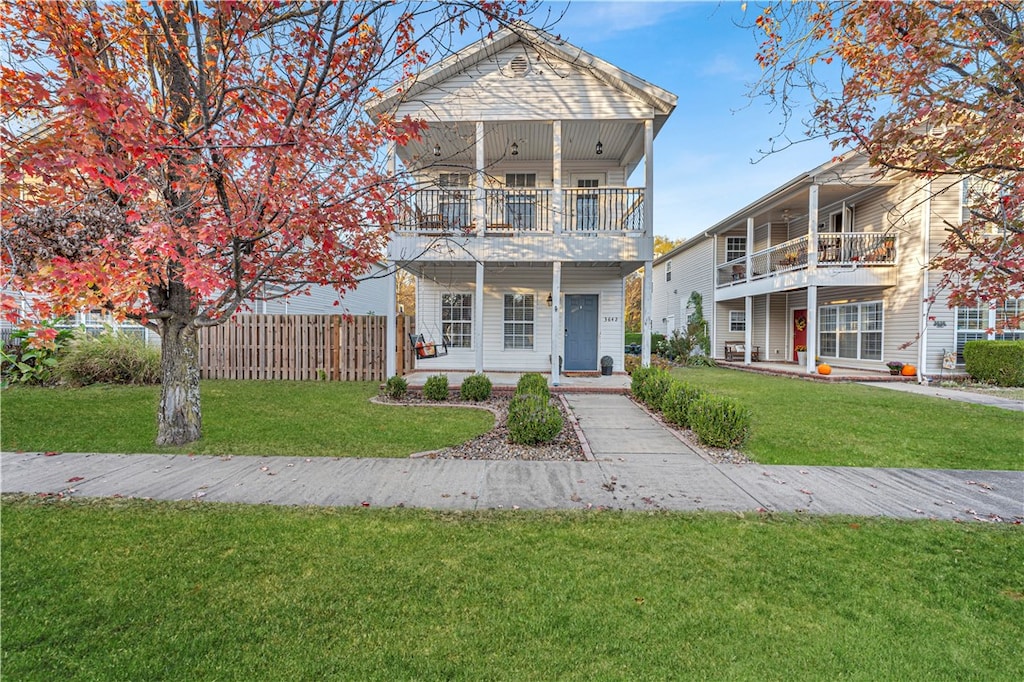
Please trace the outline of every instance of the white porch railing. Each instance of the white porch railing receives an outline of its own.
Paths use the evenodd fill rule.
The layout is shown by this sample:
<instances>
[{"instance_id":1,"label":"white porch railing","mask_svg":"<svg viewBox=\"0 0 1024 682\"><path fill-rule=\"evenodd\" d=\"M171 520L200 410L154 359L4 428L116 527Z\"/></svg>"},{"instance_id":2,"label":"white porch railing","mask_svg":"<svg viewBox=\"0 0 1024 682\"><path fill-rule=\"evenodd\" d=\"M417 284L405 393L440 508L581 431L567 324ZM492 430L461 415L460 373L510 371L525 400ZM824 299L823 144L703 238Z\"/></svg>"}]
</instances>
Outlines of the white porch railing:
<instances>
[{"instance_id":1,"label":"white porch railing","mask_svg":"<svg viewBox=\"0 0 1024 682\"><path fill-rule=\"evenodd\" d=\"M895 234L881 232L860 232L856 233L818 233L818 245L817 262L820 266L890 266L895 264L897 252ZM781 273L808 268L809 237L805 235L751 254L749 273L745 256L717 266L717 286L721 287L763 279Z\"/></svg>"},{"instance_id":2,"label":"white porch railing","mask_svg":"<svg viewBox=\"0 0 1024 682\"><path fill-rule=\"evenodd\" d=\"M644 192L643 188L574 188L563 190L562 230L566 232L635 232L644 230ZM400 213L396 226L397 230L421 233L468 233L475 230L475 190L471 188L446 188L416 191ZM503 231L552 232L554 224L552 201L553 190L545 188L504 188L485 190L485 221L488 230Z\"/></svg>"}]
</instances>

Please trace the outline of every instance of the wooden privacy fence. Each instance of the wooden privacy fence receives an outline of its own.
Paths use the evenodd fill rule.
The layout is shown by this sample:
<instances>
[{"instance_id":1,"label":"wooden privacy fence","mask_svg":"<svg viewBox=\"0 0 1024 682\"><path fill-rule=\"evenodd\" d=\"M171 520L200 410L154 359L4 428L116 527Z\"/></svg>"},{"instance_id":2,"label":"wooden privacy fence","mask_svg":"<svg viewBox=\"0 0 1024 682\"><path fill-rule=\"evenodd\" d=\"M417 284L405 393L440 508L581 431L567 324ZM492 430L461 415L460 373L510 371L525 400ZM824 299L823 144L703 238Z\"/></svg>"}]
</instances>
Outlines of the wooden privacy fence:
<instances>
[{"instance_id":1,"label":"wooden privacy fence","mask_svg":"<svg viewBox=\"0 0 1024 682\"><path fill-rule=\"evenodd\" d=\"M384 381L386 377L386 334L387 318L382 316L298 315L236 315L223 325L200 329L200 367L202 379L263 379L361 381ZM397 373L402 374L413 367L413 350L409 347L407 331L414 329L414 318L399 315L397 321L396 337L397 351Z\"/></svg>"}]
</instances>

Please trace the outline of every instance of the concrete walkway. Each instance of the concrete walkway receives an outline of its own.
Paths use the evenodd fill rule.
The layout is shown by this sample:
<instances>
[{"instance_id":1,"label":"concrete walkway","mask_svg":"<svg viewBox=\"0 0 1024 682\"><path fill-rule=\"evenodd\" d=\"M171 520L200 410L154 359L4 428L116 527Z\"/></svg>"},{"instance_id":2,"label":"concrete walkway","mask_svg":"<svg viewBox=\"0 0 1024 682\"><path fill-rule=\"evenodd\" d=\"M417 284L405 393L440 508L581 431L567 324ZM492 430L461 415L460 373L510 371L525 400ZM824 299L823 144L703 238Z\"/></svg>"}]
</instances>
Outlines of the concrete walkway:
<instances>
[{"instance_id":1,"label":"concrete walkway","mask_svg":"<svg viewBox=\"0 0 1024 682\"><path fill-rule=\"evenodd\" d=\"M1024 521L1024 472L875 469L714 464L682 441L624 395L578 393L567 396L596 462L547 462L213 456L10 453L0 454L0 487L5 492L48 493L79 497L118 497L325 506L401 506L440 509L578 509L772 511L990 521Z\"/></svg>"},{"instance_id":2,"label":"concrete walkway","mask_svg":"<svg viewBox=\"0 0 1024 682\"><path fill-rule=\"evenodd\" d=\"M1024 412L1024 401L991 394L987 394L951 388L907 382L885 382L863 381L863 385L907 392L930 397L996 407L1009 410ZM1024 422L1022 422L1022 431L1024 431Z\"/></svg>"}]
</instances>

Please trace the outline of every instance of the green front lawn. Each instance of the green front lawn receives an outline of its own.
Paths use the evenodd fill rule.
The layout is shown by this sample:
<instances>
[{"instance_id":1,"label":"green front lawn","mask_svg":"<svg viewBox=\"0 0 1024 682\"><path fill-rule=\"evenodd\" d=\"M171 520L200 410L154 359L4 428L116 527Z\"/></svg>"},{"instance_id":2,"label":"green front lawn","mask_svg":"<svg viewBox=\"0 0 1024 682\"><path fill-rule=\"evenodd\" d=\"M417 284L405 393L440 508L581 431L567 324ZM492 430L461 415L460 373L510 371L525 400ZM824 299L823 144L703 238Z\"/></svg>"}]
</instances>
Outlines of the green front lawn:
<instances>
[{"instance_id":1,"label":"green front lawn","mask_svg":"<svg viewBox=\"0 0 1024 682\"><path fill-rule=\"evenodd\" d=\"M674 368L673 375L682 380L742 401L753 413L752 435L742 451L761 464L1024 470L1024 418L1020 412L927 397L850 383L824 383L717 368Z\"/></svg>"},{"instance_id":2,"label":"green front lawn","mask_svg":"<svg viewBox=\"0 0 1024 682\"><path fill-rule=\"evenodd\" d=\"M492 513L451 514L399 509L309 509L114 500L51 502L13 497L3 503L2 546L3 674L11 680L440 680L650 680L683 679L797 680L1024 680L1024 545L1019 527L944 522L690 514L586 513Z\"/></svg>"},{"instance_id":3,"label":"green front lawn","mask_svg":"<svg viewBox=\"0 0 1024 682\"><path fill-rule=\"evenodd\" d=\"M154 445L159 387L98 386L76 389L16 387L3 391L0 440L3 450L130 453L135 452L178 452L209 454L371 457L404 457L414 452L436 449L464 442L492 428L494 419L488 411L468 408L431 408L375 405L367 401L377 393L377 383L329 383L274 381L202 381L203 440L183 448L158 448Z\"/></svg>"}]
</instances>

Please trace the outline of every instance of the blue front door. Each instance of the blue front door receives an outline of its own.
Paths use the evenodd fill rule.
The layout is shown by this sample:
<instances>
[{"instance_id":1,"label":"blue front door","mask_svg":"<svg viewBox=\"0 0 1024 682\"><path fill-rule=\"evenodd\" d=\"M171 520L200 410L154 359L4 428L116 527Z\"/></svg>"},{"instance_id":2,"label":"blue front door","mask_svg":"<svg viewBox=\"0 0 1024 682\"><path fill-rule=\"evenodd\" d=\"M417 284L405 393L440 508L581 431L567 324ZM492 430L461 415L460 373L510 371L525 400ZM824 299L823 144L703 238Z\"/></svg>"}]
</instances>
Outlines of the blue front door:
<instances>
[{"instance_id":1,"label":"blue front door","mask_svg":"<svg viewBox=\"0 0 1024 682\"><path fill-rule=\"evenodd\" d=\"M565 306L565 355L564 370L569 371L593 371L598 369L598 295L588 294L586 295L567 295Z\"/></svg>"}]
</instances>

